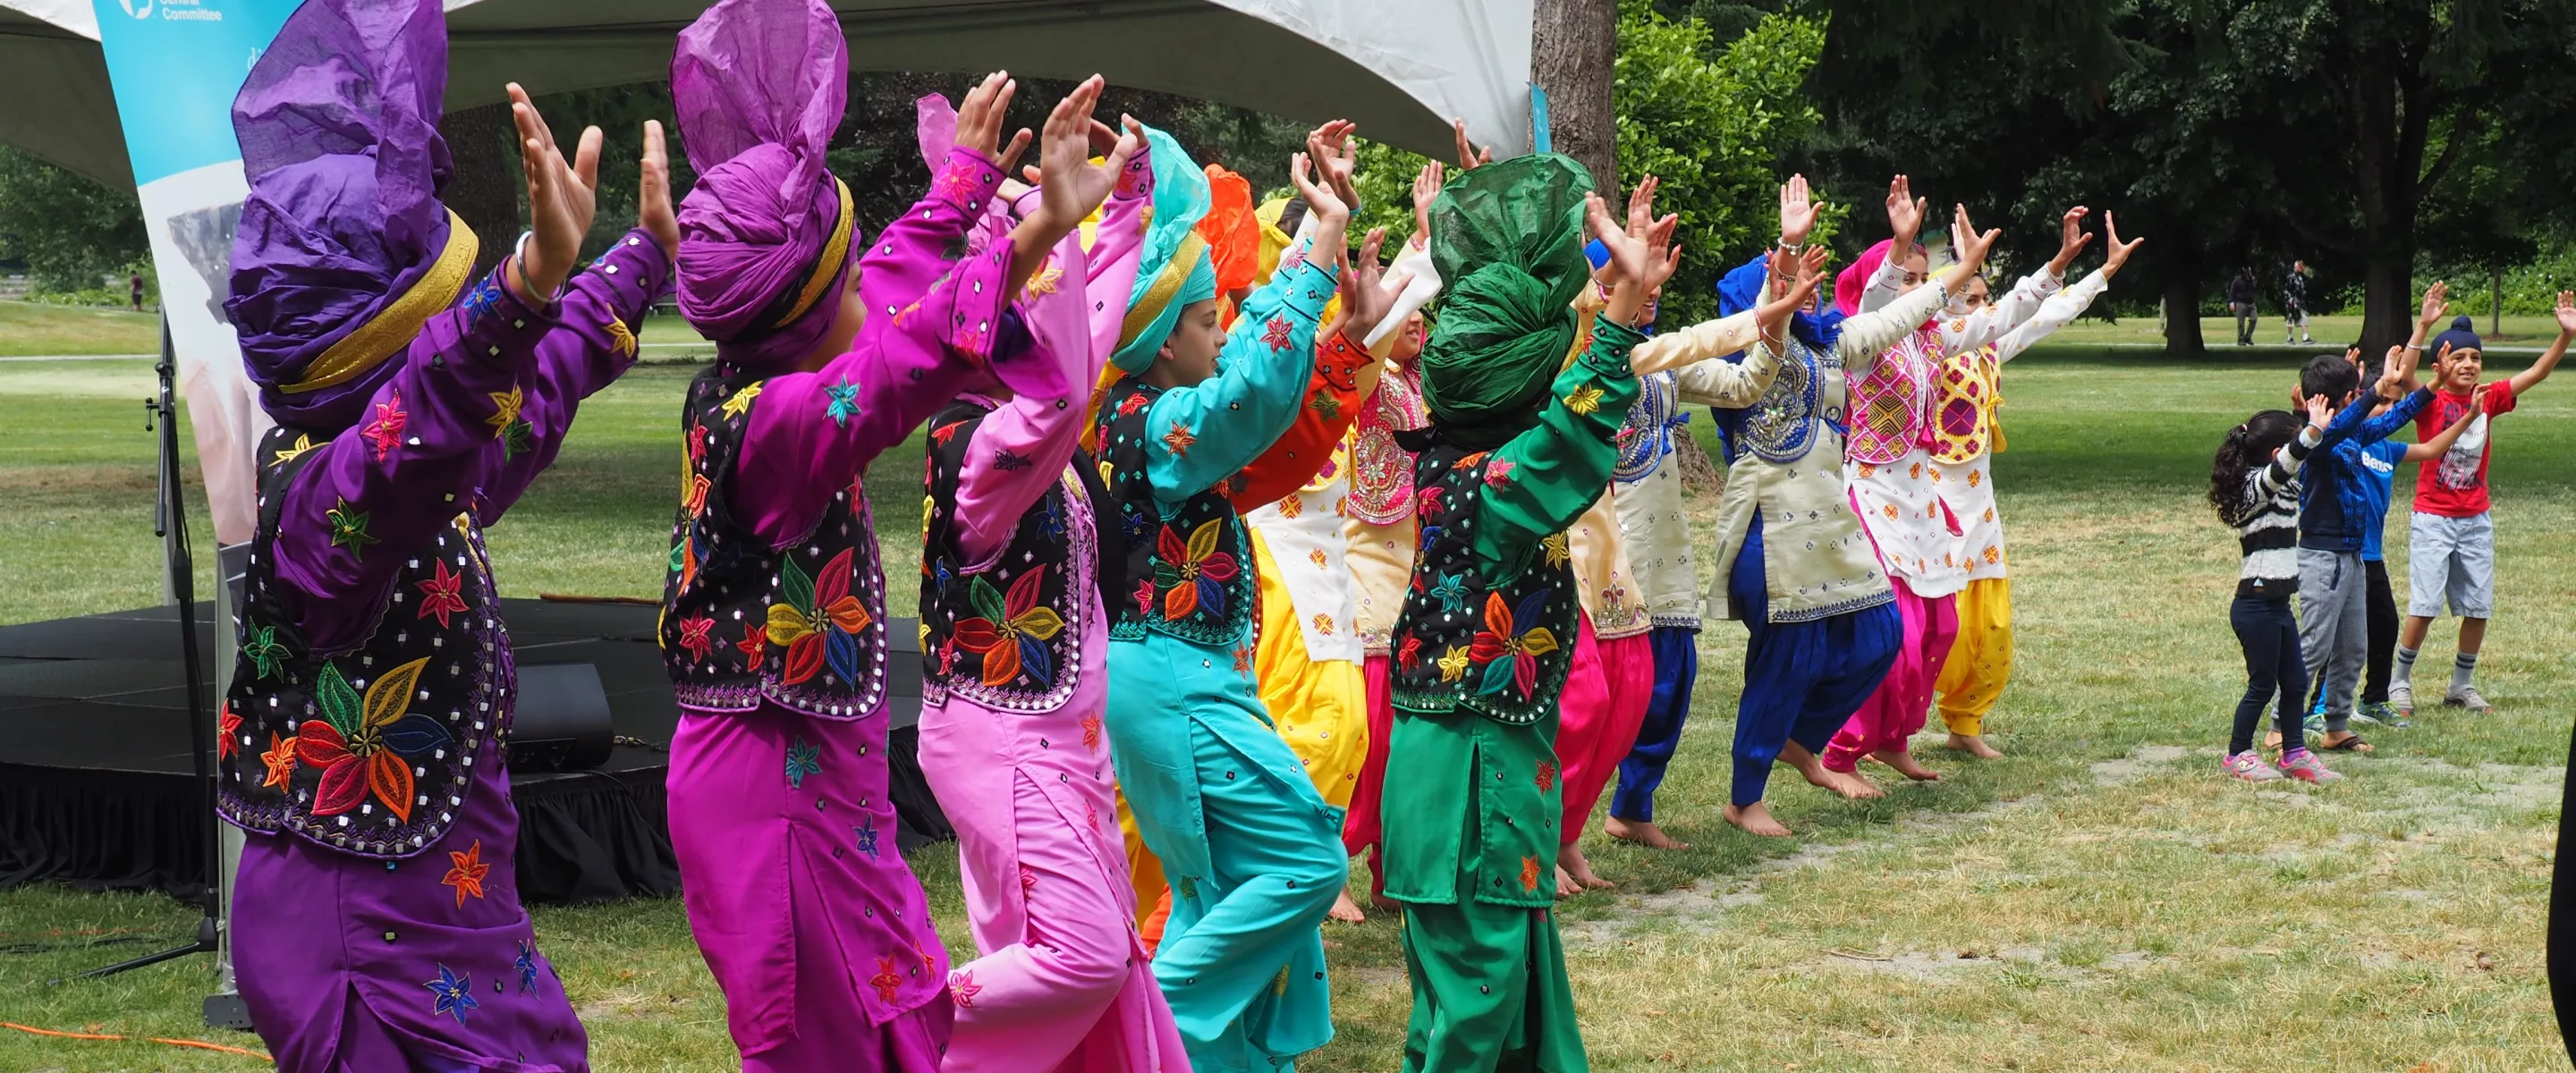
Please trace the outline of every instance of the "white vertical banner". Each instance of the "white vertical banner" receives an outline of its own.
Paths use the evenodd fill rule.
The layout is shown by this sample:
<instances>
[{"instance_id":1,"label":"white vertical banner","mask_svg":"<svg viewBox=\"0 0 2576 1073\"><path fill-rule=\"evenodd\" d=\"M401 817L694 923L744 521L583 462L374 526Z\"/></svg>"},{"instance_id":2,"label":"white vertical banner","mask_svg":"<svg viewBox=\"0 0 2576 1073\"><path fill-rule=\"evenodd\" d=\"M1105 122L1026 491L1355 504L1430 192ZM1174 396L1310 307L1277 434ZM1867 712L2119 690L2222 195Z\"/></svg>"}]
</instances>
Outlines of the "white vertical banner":
<instances>
[{"instance_id":1,"label":"white vertical banner","mask_svg":"<svg viewBox=\"0 0 2576 1073\"><path fill-rule=\"evenodd\" d=\"M256 523L254 446L270 425L244 369L233 329L223 316L232 241L247 187L229 113L232 102L253 63L295 7L297 0L91 0L138 190L162 301L178 363L179 386L188 408L219 545L249 541Z\"/></svg>"}]
</instances>

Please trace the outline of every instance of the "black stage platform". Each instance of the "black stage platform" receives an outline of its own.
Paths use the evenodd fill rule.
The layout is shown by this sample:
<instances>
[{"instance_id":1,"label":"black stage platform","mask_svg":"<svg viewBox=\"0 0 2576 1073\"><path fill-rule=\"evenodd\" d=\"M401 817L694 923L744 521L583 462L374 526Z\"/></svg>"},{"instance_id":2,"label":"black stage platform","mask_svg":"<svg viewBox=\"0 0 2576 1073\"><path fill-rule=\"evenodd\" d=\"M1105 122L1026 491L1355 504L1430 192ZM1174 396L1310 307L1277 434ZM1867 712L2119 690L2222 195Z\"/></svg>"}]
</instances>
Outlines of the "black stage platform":
<instances>
[{"instance_id":1,"label":"black stage platform","mask_svg":"<svg viewBox=\"0 0 2576 1073\"><path fill-rule=\"evenodd\" d=\"M195 788L173 606L0 627L0 886L45 879L95 887L185 890L205 881L203 810ZM605 691L619 744L605 766L578 772L513 771L514 795L522 820L518 857L522 896L534 902L577 902L678 893L679 880L665 817L666 751L679 716L655 643L654 606L502 600L520 668L589 663ZM889 622L893 739L894 791L905 849L952 834L919 773L914 745L920 688L912 622ZM197 606L200 648L213 659L212 604Z\"/></svg>"}]
</instances>

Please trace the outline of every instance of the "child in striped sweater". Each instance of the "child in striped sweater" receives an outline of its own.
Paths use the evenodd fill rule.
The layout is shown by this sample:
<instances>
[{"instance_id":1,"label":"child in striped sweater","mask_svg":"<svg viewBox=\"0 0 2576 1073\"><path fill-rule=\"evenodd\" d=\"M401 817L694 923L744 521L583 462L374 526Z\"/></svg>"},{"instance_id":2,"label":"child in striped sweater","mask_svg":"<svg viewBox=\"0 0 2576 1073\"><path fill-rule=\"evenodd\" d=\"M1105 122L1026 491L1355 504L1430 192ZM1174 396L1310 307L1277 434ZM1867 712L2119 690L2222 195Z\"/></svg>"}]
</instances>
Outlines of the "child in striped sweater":
<instances>
[{"instance_id":1,"label":"child in striped sweater","mask_svg":"<svg viewBox=\"0 0 2576 1073\"><path fill-rule=\"evenodd\" d=\"M2231 430L2215 457L2209 497L2220 519L2237 529L2243 558L2230 620L2244 651L2249 684L2237 707L2223 767L2231 777L2258 782L2291 777L2314 783L2340 779L2307 750L2298 713L2307 691L2307 677L2291 597L2300 587L2297 550L2301 466L2310 454L2346 433L2369 408L2357 403L2328 423L2329 400L2320 394L2305 400L2306 423L2287 411L2263 410ZM2253 736L2264 711L2277 700L2284 743L2281 767L2274 767L2253 749Z\"/></svg>"}]
</instances>

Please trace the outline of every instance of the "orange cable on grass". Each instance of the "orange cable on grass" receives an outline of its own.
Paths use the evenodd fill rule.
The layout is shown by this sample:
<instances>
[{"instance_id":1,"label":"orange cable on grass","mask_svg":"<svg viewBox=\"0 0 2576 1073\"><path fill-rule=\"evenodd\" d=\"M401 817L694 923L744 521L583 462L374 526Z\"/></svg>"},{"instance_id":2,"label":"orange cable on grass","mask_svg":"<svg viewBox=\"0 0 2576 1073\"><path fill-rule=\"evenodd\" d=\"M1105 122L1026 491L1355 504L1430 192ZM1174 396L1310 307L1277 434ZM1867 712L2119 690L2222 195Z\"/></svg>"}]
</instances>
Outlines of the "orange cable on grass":
<instances>
[{"instance_id":1,"label":"orange cable on grass","mask_svg":"<svg viewBox=\"0 0 2576 1073\"><path fill-rule=\"evenodd\" d=\"M67 1032L43 1029L0 1020L0 1027L43 1037L99 1041L127 1041L134 1038L123 1035ZM201 1041L152 1037L145 1037L146 1041L159 1044L241 1055L265 1061L275 1061L270 1055L256 1051Z\"/></svg>"}]
</instances>

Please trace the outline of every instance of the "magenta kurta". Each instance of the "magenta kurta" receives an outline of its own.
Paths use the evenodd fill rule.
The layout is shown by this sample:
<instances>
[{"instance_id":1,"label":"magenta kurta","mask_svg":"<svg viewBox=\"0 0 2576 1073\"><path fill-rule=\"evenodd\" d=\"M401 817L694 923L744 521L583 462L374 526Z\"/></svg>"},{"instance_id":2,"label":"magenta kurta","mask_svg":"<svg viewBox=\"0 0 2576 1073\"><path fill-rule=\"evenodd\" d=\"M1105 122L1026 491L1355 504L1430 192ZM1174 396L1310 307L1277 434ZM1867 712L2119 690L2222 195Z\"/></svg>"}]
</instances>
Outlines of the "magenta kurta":
<instances>
[{"instance_id":1,"label":"magenta kurta","mask_svg":"<svg viewBox=\"0 0 2576 1073\"><path fill-rule=\"evenodd\" d=\"M958 396L997 345L1011 357L1031 348L1000 300L1003 262L994 252L947 265L942 253L965 233L999 183L999 170L977 153L953 151L928 197L885 230L860 258L858 292L870 316L853 349L812 372L761 373L722 360L699 385L719 394L692 404L692 422L711 417L739 441L734 465L691 494L682 522L682 569L719 569L729 528L754 547L785 553L808 541L846 541L859 562L810 585L800 639L829 639L828 671L874 684L845 694L867 702L839 714L792 699L803 648L781 651L775 631L762 651L762 622L673 621L685 671L725 647L749 654L754 674L788 672L730 704L682 679L683 723L673 742L669 814L693 932L728 1002L728 1023L748 1070L935 1070L949 1033L948 962L916 880L893 842L898 821L888 795L882 642L886 612L861 477L868 463ZM877 654L874 666L843 667L838 646L851 637ZM848 517L861 531L817 532L833 517ZM783 605L772 608L765 629L777 631Z\"/></svg>"}]
</instances>

